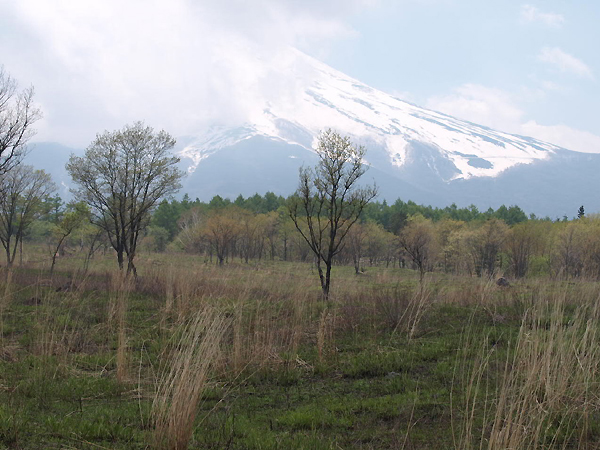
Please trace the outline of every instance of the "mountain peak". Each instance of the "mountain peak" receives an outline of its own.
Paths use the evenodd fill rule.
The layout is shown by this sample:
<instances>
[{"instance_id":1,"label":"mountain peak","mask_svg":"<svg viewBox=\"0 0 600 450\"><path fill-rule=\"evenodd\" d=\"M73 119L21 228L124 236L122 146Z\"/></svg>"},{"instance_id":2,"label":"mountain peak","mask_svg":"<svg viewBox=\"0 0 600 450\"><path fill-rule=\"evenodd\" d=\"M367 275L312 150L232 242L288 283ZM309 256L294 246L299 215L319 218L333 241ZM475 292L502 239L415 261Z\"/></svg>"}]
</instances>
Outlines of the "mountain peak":
<instances>
[{"instance_id":1,"label":"mountain peak","mask_svg":"<svg viewBox=\"0 0 600 450\"><path fill-rule=\"evenodd\" d=\"M219 150L253 136L263 136L312 149L317 135L323 129L332 128L360 143L366 144L373 148L368 155L369 162L387 171L391 168L400 168L423 156L415 152L425 146L442 158L446 168L444 181L482 177L495 177L504 171L519 164L527 164L546 159L560 147L536 140L497 131L408 103L356 80L293 48L278 67L265 69L266 77L280 94L257 100L261 107L254 108L249 121L237 127L213 127L202 132L181 151L181 156L192 160L194 169L205 158ZM277 86L286 87L278 91Z\"/></svg>"}]
</instances>

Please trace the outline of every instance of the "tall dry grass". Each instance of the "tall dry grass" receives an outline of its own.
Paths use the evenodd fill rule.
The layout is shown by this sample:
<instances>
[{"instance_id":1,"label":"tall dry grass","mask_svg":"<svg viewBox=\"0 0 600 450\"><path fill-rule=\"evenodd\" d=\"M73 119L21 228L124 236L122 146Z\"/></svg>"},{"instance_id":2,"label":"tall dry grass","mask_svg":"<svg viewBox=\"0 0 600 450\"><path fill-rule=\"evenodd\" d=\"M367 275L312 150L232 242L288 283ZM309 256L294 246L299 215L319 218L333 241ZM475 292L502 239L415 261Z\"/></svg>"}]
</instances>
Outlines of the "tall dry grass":
<instances>
[{"instance_id":1,"label":"tall dry grass","mask_svg":"<svg viewBox=\"0 0 600 450\"><path fill-rule=\"evenodd\" d=\"M211 369L220 356L222 338L228 326L228 322L223 315L212 308L206 308L196 313L189 321L180 324L179 337L166 361L165 365L168 369L158 383L157 391L152 406L152 421L154 425L153 442L154 449L179 450L186 449L192 436L198 407L204 389L209 378Z\"/></svg>"},{"instance_id":2,"label":"tall dry grass","mask_svg":"<svg viewBox=\"0 0 600 450\"><path fill-rule=\"evenodd\" d=\"M579 289L576 297L568 296L565 290L549 292L525 311L516 341L511 344L505 360L500 362L493 354L488 342L483 343L482 350L475 359L465 389L466 412L458 448L517 449L587 448L590 427L600 411L600 399L597 394L600 383L600 296L596 285ZM492 364L501 364L498 384L490 382L488 369L499 371ZM476 417L483 418L481 426L476 425Z\"/></svg>"},{"instance_id":3,"label":"tall dry grass","mask_svg":"<svg viewBox=\"0 0 600 450\"><path fill-rule=\"evenodd\" d=\"M110 290L108 308L108 322L110 327L116 331L117 337L116 370L116 376L118 381L123 382L128 380L129 376L129 359L127 329L127 312L129 296L133 288L134 280L120 271L112 274L110 281Z\"/></svg>"},{"instance_id":4,"label":"tall dry grass","mask_svg":"<svg viewBox=\"0 0 600 450\"><path fill-rule=\"evenodd\" d=\"M1 295L0 300L0 350L4 351L5 342L4 341L4 319L5 311L10 303L11 298L12 280L12 272L7 267L5 274L0 274L0 291Z\"/></svg>"},{"instance_id":5,"label":"tall dry grass","mask_svg":"<svg viewBox=\"0 0 600 450\"><path fill-rule=\"evenodd\" d=\"M247 369L253 371L296 363L300 343L318 335L319 291L312 278L299 276L292 271L275 273L268 269L256 270L249 266L229 267L201 266L194 269L156 271L152 277L152 288L164 301L161 311L161 327L164 333L170 333L193 312L210 305L223 311L231 320L231 326L223 338L229 350L221 356L218 366L228 376L235 377Z\"/></svg>"},{"instance_id":6,"label":"tall dry grass","mask_svg":"<svg viewBox=\"0 0 600 450\"><path fill-rule=\"evenodd\" d=\"M319 362L322 364L330 360L335 353L335 328L337 315L335 309L331 310L325 307L322 312L319 320L316 339L317 339L317 354Z\"/></svg>"}]
</instances>

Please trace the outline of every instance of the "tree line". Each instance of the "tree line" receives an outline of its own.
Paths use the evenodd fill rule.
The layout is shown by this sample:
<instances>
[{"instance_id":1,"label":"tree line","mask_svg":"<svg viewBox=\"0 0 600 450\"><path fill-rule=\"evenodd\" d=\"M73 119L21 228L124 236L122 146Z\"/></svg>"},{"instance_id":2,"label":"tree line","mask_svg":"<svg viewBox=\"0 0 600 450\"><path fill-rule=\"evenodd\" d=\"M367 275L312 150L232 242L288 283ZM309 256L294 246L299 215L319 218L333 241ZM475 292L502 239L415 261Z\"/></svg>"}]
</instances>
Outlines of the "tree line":
<instances>
[{"instance_id":1,"label":"tree line","mask_svg":"<svg viewBox=\"0 0 600 450\"><path fill-rule=\"evenodd\" d=\"M397 232L406 225L409 218L417 214L436 222L446 219L456 220L465 222L478 221L484 221L491 218L496 218L502 220L509 225L513 225L529 220L553 221L549 217L539 218L532 214L528 216L518 205L507 207L503 205L497 209L489 208L482 212L474 205L460 208L455 204L442 208L416 204L415 202L398 199L390 205L387 201L371 201L364 209L361 215L361 221L370 221L378 223L388 231ZM195 208L206 213L226 206L233 205L256 214L277 211L285 207L295 197L295 193L287 197L279 196L271 192L261 195L257 193L247 198L240 194L233 200L216 195L209 201L205 202L198 199L191 200L188 194L184 195L181 200L174 198L162 200L153 213L152 217L151 226L163 228L160 232L168 236L167 242L171 242L178 232L178 223L183 214L191 208ZM569 219L553 219L565 221Z\"/></svg>"},{"instance_id":2,"label":"tree line","mask_svg":"<svg viewBox=\"0 0 600 450\"><path fill-rule=\"evenodd\" d=\"M388 206L385 202L369 204L349 233L345 244L336 259L337 263L353 265L357 274L371 266L406 267L413 268L423 274L431 271L482 276L494 276L500 273L518 278L529 275L600 276L600 218L592 215L570 220L528 217L517 207L501 207L494 211L476 212L474 207L437 209L399 200ZM222 264L233 261L247 262L253 260L312 261L313 254L304 239L296 231L286 205L295 197L282 198L269 193L262 196L256 195L245 200L241 195L234 202L217 196L208 202L190 201L186 195L183 200L163 200L154 213L144 246L155 251L184 251L203 255L207 261ZM278 199L269 210L264 210L265 199ZM422 211L445 211L440 215L425 215ZM506 210L519 213L506 218Z\"/></svg>"}]
</instances>

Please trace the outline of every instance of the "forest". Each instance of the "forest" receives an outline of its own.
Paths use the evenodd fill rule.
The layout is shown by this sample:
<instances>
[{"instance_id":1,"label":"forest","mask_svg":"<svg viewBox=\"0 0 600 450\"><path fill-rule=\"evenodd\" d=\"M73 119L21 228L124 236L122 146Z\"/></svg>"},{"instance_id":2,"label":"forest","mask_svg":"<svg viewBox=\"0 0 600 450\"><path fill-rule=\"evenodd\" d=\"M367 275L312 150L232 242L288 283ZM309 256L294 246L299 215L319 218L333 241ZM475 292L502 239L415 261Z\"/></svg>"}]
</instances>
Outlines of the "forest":
<instances>
[{"instance_id":1,"label":"forest","mask_svg":"<svg viewBox=\"0 0 600 450\"><path fill-rule=\"evenodd\" d=\"M441 209L399 200L390 205L375 200L366 207L336 260L336 264L352 266L358 275L372 267L402 267L421 271L492 277L496 275L517 278L529 276L548 276L568 279L583 276L594 278L600 276L600 219L594 215L586 216L583 207L575 210L574 218L537 218L533 214L528 217L518 206L502 207L481 212L474 206L459 209L455 204ZM310 262L313 256L308 245L297 232L286 208L289 199L270 193L245 198L240 195L233 201L216 196L209 202L193 201L185 194L182 199L162 200L153 212L140 244L144 251L171 253L184 252L214 264L268 260ZM74 203L67 205L57 195L45 199L40 205L40 212L24 234L24 242L45 246L49 257L57 253L62 256L83 252L91 257L96 251L109 252L110 242L92 225L80 220L66 238L60 224L74 211Z\"/></svg>"}]
</instances>

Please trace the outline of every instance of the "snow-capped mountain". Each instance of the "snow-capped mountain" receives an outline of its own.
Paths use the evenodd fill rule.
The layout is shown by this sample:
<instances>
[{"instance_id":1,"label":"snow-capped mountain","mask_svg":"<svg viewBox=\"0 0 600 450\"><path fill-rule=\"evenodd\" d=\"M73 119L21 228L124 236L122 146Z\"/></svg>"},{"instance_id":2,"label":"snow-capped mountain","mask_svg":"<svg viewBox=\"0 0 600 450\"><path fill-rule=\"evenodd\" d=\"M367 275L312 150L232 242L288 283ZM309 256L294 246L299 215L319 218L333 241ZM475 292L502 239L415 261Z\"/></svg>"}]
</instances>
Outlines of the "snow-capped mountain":
<instances>
[{"instance_id":1,"label":"snow-capped mountain","mask_svg":"<svg viewBox=\"0 0 600 450\"><path fill-rule=\"evenodd\" d=\"M294 99L283 97L277 103L268 101L263 105L261 113L253 117L253 122L236 129L217 127L208 130L184 148L180 154L194 161L194 168L203 159L221 149L254 136L265 136L312 150L315 138L323 128L334 128L358 141L374 145L385 151L385 158L390 165L399 168L407 165L417 157L413 144L417 142L428 146L446 160L444 172L439 174L444 181L485 176L495 176L516 165L546 159L557 150L556 146L531 139L500 132L413 105L370 87L300 52L292 50L297 59L294 65L303 67L297 71L304 74L303 90L295 93ZM288 67L279 70L280 76L293 76Z\"/></svg>"},{"instance_id":2,"label":"snow-capped mountain","mask_svg":"<svg viewBox=\"0 0 600 450\"><path fill-rule=\"evenodd\" d=\"M367 148L366 159L371 168L365 177L370 182L373 178L380 187L380 197L392 202L398 198L441 206L456 203L460 206L474 204L481 208L517 204L527 211L554 216L573 215L582 203L588 211L600 209L600 202L590 193L599 187L595 176L584 177L590 170L595 174L600 167L600 156L569 151L548 143L502 132L419 107L372 88L296 50L292 50L289 57L278 66L269 68L268 78L272 84L284 86L277 94L257 99L247 122L236 127L214 126L188 138L179 153L191 172L184 189L194 196L207 199L216 194L232 197L270 190L285 196L296 189L298 166L313 163L316 138L322 129L333 128Z\"/></svg>"},{"instance_id":3,"label":"snow-capped mountain","mask_svg":"<svg viewBox=\"0 0 600 450\"><path fill-rule=\"evenodd\" d=\"M326 128L336 129L367 149L366 159L370 167L361 181L368 183L375 181L379 189L378 199L393 202L398 198L443 207L455 203L459 206L475 205L481 209L496 208L503 204L519 206L528 213L551 217L574 216L582 204L588 213L600 212L600 154L574 152L530 138L504 133L419 107L372 88L308 56L294 50L274 67L265 67L266 86L258 87L249 100L245 123L221 125L199 130L192 135L178 138L177 152L189 173L181 192L207 201L216 195L233 199L242 193L245 197L270 191L286 196L294 192L298 183L298 168L302 165L315 165L317 158L313 150L319 133ZM37 143L26 162L50 172L61 187L61 196L67 199L70 182L64 168L70 153L82 151L50 143Z\"/></svg>"}]
</instances>

